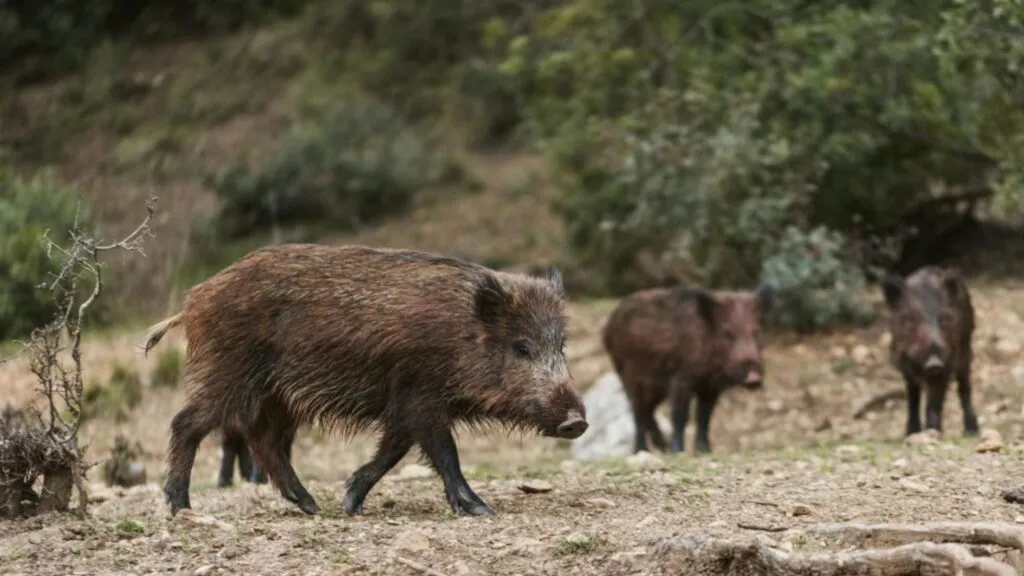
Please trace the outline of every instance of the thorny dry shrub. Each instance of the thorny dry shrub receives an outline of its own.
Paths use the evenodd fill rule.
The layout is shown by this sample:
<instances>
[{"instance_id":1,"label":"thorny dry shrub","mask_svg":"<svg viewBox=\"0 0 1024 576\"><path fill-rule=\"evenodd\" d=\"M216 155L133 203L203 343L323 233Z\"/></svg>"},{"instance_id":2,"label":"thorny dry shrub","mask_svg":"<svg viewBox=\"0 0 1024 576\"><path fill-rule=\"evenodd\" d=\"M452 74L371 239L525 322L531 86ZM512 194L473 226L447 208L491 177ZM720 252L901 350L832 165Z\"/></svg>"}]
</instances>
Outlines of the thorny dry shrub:
<instances>
[{"instance_id":1,"label":"thorny dry shrub","mask_svg":"<svg viewBox=\"0 0 1024 576\"><path fill-rule=\"evenodd\" d=\"M70 502L73 486L78 490L78 514L85 515L88 500L83 481L88 465L83 460L84 450L77 439L82 417L83 376L81 348L82 322L88 309L102 293L102 266L99 259L101 253L117 249L142 253L142 241L152 234L149 224L156 207L150 200L145 219L134 231L120 241L105 244L94 238L80 227L77 219L68 234L70 245L63 248L51 240L47 230L42 239L48 256L61 262L59 268L43 285L49 292L56 306L55 318L49 323L35 329L21 353L28 353L30 368L39 383L38 391L44 401L43 410L31 408L22 413L8 409L0 424L0 517L17 517L24 514L66 510ZM33 487L41 476L42 490L37 494ZM63 358L70 355L70 364Z\"/></svg>"}]
</instances>

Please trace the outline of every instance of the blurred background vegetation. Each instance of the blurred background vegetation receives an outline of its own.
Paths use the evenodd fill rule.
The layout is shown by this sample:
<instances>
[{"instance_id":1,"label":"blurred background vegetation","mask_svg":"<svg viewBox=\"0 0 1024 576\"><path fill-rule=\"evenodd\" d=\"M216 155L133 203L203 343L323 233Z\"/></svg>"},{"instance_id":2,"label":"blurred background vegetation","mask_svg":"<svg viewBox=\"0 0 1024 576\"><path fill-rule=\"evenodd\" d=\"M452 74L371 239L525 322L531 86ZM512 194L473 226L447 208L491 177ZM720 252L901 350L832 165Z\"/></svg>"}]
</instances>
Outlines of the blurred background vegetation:
<instances>
[{"instance_id":1,"label":"blurred background vegetation","mask_svg":"<svg viewBox=\"0 0 1024 576\"><path fill-rule=\"evenodd\" d=\"M110 237L135 225L150 194L160 196L160 217L146 257L112 263L116 309L102 311L96 321L129 321L167 311L186 288L257 245L288 240L345 241L426 249L467 257L490 266L528 270L558 263L574 296L617 296L638 288L680 282L739 289L769 278L780 287L780 325L808 331L872 318L857 295L886 268L904 272L926 263L951 263L975 273L1014 274L1020 258L1024 145L1024 4L1018 0L963 1L565 0L102 0L84 2L0 1L0 338L22 337L49 312L36 287L50 265L37 239L47 227L58 233L76 216Z\"/></svg>"}]
</instances>

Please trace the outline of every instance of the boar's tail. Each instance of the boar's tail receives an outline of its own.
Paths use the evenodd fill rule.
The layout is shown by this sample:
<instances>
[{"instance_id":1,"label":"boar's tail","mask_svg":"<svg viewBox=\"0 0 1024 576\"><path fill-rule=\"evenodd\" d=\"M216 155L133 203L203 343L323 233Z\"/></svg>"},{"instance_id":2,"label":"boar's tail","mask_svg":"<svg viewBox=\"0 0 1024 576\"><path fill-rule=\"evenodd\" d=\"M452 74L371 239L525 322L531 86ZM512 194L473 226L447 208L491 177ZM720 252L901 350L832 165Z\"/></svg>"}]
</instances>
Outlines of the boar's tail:
<instances>
[{"instance_id":1,"label":"boar's tail","mask_svg":"<svg viewBox=\"0 0 1024 576\"><path fill-rule=\"evenodd\" d=\"M147 338L144 350L144 355L148 355L148 351L156 345L162 338L168 330L175 327L180 323L182 314L180 312L155 324L148 329Z\"/></svg>"}]
</instances>

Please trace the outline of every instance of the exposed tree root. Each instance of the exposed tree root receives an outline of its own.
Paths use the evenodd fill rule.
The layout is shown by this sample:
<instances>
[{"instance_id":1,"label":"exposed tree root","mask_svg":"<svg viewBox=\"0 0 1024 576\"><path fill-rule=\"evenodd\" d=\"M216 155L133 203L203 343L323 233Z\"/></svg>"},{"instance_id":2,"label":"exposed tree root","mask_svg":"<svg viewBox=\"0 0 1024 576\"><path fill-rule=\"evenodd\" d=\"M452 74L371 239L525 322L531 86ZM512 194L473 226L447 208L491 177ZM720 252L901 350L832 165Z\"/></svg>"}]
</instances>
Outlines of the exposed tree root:
<instances>
[{"instance_id":1,"label":"exposed tree root","mask_svg":"<svg viewBox=\"0 0 1024 576\"><path fill-rule=\"evenodd\" d=\"M795 538L836 539L848 544L873 544L869 549L805 553L788 551L776 541L764 535L720 538L703 535L689 535L660 541L653 552L663 560L666 570L697 576L742 576L754 574L766 576L1018 576L1018 569L990 555L980 544L1024 550L1024 531L1011 524L943 522L916 526L892 524L830 524L790 530L778 536L791 541ZM882 543L899 544L885 549Z\"/></svg>"},{"instance_id":2,"label":"exposed tree root","mask_svg":"<svg viewBox=\"0 0 1024 576\"><path fill-rule=\"evenodd\" d=\"M868 413L882 409L889 400L902 400L906 398L906 392L904 388L890 390L873 396L862 402L854 410L852 416L853 420L858 420L864 417Z\"/></svg>"}]
</instances>

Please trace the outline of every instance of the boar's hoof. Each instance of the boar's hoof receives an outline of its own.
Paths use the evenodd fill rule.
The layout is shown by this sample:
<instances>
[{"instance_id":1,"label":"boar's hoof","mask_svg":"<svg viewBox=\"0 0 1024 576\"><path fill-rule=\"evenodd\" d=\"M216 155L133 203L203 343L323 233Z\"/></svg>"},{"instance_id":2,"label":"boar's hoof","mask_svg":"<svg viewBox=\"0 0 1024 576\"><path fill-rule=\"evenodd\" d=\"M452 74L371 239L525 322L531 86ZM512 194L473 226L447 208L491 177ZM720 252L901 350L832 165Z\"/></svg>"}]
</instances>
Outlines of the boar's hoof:
<instances>
[{"instance_id":1,"label":"boar's hoof","mask_svg":"<svg viewBox=\"0 0 1024 576\"><path fill-rule=\"evenodd\" d=\"M483 502L459 502L452 506L453 513L458 516L462 515L479 516L492 516L496 514L494 510L490 506Z\"/></svg>"},{"instance_id":2,"label":"boar's hoof","mask_svg":"<svg viewBox=\"0 0 1024 576\"><path fill-rule=\"evenodd\" d=\"M589 425L583 418L578 417L568 419L557 427L556 435L561 438L572 439L578 438L580 436L588 429Z\"/></svg>"}]
</instances>

